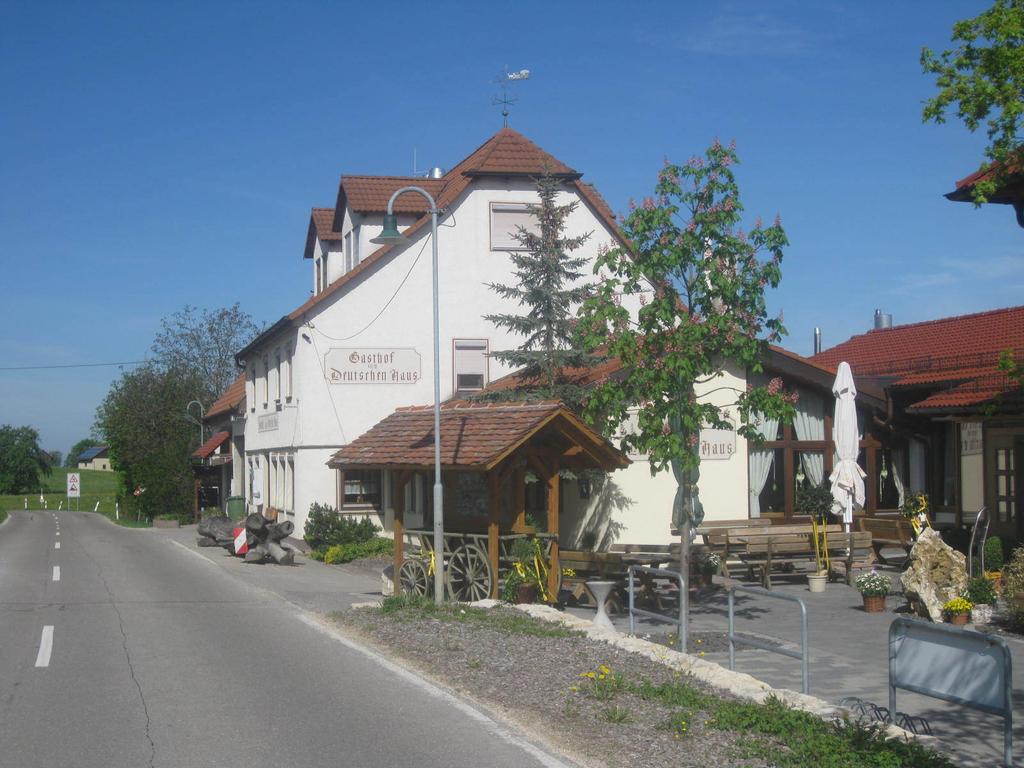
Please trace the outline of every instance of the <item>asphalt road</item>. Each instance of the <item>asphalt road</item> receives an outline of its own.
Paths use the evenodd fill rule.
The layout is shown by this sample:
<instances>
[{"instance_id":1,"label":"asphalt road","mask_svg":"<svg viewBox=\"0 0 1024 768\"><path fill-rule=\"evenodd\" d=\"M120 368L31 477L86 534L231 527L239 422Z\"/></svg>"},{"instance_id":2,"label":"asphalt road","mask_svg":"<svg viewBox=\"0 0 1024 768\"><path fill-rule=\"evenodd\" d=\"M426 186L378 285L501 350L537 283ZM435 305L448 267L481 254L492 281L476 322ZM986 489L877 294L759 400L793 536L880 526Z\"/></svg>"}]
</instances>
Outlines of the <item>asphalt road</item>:
<instances>
[{"instance_id":1,"label":"asphalt road","mask_svg":"<svg viewBox=\"0 0 1024 768\"><path fill-rule=\"evenodd\" d=\"M102 517L86 513L18 511L0 527L0 767L35 768L145 768L232 766L473 767L562 766L561 762L479 712L323 629L311 615L268 591L250 585L169 538L114 526Z\"/></svg>"}]
</instances>

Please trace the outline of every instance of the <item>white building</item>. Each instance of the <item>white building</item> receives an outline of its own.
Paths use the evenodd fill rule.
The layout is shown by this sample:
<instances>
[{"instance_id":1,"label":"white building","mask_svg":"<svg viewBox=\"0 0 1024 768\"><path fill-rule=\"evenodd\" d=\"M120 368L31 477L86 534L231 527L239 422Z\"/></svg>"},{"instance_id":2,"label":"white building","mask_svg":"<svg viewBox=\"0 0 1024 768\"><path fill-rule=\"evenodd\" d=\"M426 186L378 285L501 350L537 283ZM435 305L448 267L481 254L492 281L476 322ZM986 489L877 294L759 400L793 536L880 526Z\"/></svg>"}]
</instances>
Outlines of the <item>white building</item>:
<instances>
[{"instance_id":1,"label":"white building","mask_svg":"<svg viewBox=\"0 0 1024 768\"><path fill-rule=\"evenodd\" d=\"M369 242L381 232L386 203L394 190L413 183L426 188L443 209L438 236L440 284L441 397L478 390L510 371L488 355L490 351L516 347L521 341L483 319L485 314L518 311L486 286L513 280L508 252L517 246L510 234L519 223L529 224L526 204L538 202L535 180L546 168L563 181L559 204L575 200L581 203L566 225L569 235L593 233L583 249L591 257L618 239L613 216L596 191L581 180L581 175L513 130L504 128L451 170L429 178L342 175L335 209L313 209L304 255L311 265L313 296L237 354L246 376L245 475L235 470L235 484L245 478L245 495L253 509L278 508L301 532L310 504L318 501L353 512L377 510L387 525L388 479L379 474L358 478L349 473L342 489L326 463L334 452L400 406L433 401L430 230L427 200L414 192L402 196L394 206L407 241L401 245L378 247Z\"/></svg>"},{"instance_id":2,"label":"white building","mask_svg":"<svg viewBox=\"0 0 1024 768\"><path fill-rule=\"evenodd\" d=\"M251 511L277 510L301 532L311 503L323 503L352 514L373 514L387 531L393 526L391 477L387 471L346 472L344 478L326 465L331 455L400 407L433 402L432 359L430 219L426 199L415 193L404 194L394 205L406 242L381 248L370 243L381 231L387 200L396 189L413 183L427 189L443 211L438 234L440 286L441 398L477 391L510 371L487 353L517 347L522 341L484 319L484 315L520 310L487 286L514 281L508 253L518 246L511 235L517 225L530 225L526 204L538 202L535 179L546 169L563 182L558 202L579 201L567 224L567 237L592 233L580 253L594 259L601 248L621 242L613 214L593 187L583 182L580 174L511 129L504 128L449 171L424 178L342 175L335 208L313 208L304 255L311 265L312 296L236 355L245 372L244 432L236 416L233 445L245 452L233 462L232 494L244 493ZM675 484L669 472L652 478L646 461L639 459L594 490L581 483L565 483L561 535L563 546L605 546L615 541L652 542L667 541ZM708 520L746 518L750 508L747 441L728 433L708 436L708 451L702 464L700 490ZM797 381L828 392L828 372L780 349L772 355ZM406 526L415 528L429 497L430 479L418 476L404 494ZM704 387L725 405L746 388L746 372L732 369ZM792 516L792 493L781 494L787 518Z\"/></svg>"}]
</instances>

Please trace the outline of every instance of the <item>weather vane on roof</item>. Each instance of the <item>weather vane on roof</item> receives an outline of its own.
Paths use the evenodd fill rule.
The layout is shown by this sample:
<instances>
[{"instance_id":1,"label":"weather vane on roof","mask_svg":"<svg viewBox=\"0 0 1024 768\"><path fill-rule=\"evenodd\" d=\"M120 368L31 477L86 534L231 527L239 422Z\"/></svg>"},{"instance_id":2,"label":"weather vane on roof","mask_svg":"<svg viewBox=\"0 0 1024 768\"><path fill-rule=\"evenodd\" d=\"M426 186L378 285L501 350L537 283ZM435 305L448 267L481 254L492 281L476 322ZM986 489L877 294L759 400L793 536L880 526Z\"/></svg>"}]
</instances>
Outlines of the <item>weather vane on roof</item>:
<instances>
[{"instance_id":1,"label":"weather vane on roof","mask_svg":"<svg viewBox=\"0 0 1024 768\"><path fill-rule=\"evenodd\" d=\"M509 106L517 102L518 98L510 95L509 89L513 83L530 79L530 70L526 69L522 69L514 72L510 72L506 64L504 68L494 81L501 89L501 96L492 98L492 105L502 105L502 112L504 127L508 127Z\"/></svg>"}]
</instances>

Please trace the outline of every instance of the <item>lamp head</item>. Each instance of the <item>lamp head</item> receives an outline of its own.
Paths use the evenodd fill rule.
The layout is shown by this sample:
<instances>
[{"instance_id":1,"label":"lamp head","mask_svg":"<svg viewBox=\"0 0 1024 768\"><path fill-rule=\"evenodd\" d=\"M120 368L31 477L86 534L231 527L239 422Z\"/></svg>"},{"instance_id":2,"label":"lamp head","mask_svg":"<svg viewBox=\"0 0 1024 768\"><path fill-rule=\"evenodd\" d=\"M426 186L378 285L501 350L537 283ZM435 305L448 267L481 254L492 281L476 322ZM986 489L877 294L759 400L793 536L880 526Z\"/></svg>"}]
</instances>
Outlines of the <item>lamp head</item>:
<instances>
[{"instance_id":1,"label":"lamp head","mask_svg":"<svg viewBox=\"0 0 1024 768\"><path fill-rule=\"evenodd\" d=\"M377 237L371 239L370 242L377 245L390 245L402 241L405 237L397 230L397 215L389 213L384 215L383 230Z\"/></svg>"}]
</instances>

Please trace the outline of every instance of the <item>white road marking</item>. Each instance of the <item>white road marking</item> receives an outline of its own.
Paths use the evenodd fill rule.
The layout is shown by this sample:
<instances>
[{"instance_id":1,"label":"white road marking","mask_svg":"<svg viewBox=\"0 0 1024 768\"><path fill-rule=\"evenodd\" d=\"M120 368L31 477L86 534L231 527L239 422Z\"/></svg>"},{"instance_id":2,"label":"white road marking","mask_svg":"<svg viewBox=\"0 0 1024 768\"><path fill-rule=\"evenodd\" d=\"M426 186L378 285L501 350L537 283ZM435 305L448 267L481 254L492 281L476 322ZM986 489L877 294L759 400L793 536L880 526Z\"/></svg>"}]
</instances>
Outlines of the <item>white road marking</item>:
<instances>
[{"instance_id":1,"label":"white road marking","mask_svg":"<svg viewBox=\"0 0 1024 768\"><path fill-rule=\"evenodd\" d=\"M56 536L59 537L60 535L59 529L56 533Z\"/></svg>"},{"instance_id":2,"label":"white road marking","mask_svg":"<svg viewBox=\"0 0 1024 768\"><path fill-rule=\"evenodd\" d=\"M217 564L199 552L176 540L170 539L171 543L192 555L198 558L209 565L216 567L220 567Z\"/></svg>"},{"instance_id":3,"label":"white road marking","mask_svg":"<svg viewBox=\"0 0 1024 768\"><path fill-rule=\"evenodd\" d=\"M301 622L326 635L345 646L362 654L399 677L430 695L444 701L478 722L495 736L533 756L544 768L569 768L566 763L549 754L523 738L515 734L492 718L437 686L369 649L353 641L299 609L298 618Z\"/></svg>"},{"instance_id":4,"label":"white road marking","mask_svg":"<svg viewBox=\"0 0 1024 768\"><path fill-rule=\"evenodd\" d=\"M61 577L61 571L60 566L53 566L52 582L59 582Z\"/></svg>"},{"instance_id":5,"label":"white road marking","mask_svg":"<svg viewBox=\"0 0 1024 768\"><path fill-rule=\"evenodd\" d=\"M52 650L54 625L47 625L43 627L39 650L35 664L35 668L48 667L50 661Z\"/></svg>"},{"instance_id":6,"label":"white road marking","mask_svg":"<svg viewBox=\"0 0 1024 768\"><path fill-rule=\"evenodd\" d=\"M59 541L55 543L55 549L59 550L61 548L61 544Z\"/></svg>"}]
</instances>

